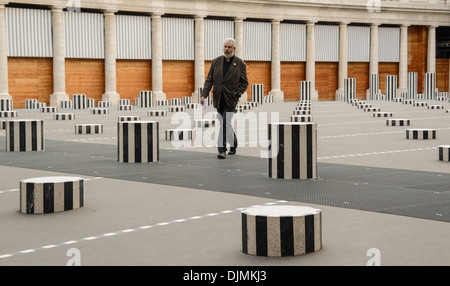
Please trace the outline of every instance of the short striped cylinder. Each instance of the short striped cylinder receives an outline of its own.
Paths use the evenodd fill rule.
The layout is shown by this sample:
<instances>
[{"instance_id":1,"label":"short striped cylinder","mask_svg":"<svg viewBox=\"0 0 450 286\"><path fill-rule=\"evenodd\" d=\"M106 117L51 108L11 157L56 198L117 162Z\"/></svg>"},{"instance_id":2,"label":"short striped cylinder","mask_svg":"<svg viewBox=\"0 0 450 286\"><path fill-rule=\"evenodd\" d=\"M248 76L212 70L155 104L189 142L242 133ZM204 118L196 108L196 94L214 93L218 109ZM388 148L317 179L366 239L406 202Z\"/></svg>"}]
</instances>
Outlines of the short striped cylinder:
<instances>
[{"instance_id":1,"label":"short striped cylinder","mask_svg":"<svg viewBox=\"0 0 450 286\"><path fill-rule=\"evenodd\" d=\"M86 103L87 103L86 107L89 108L94 108L95 106L95 99L91 98L87 98Z\"/></svg>"},{"instance_id":2,"label":"short striped cylinder","mask_svg":"<svg viewBox=\"0 0 450 286\"><path fill-rule=\"evenodd\" d=\"M264 85L262 84L252 84L251 87L251 101L253 102L257 102L261 104L263 103L264 93Z\"/></svg>"},{"instance_id":3,"label":"short striped cylinder","mask_svg":"<svg viewBox=\"0 0 450 286\"><path fill-rule=\"evenodd\" d=\"M165 116L167 115L167 111L165 110L151 110L147 112L147 115L150 116Z\"/></svg>"},{"instance_id":4,"label":"short striped cylinder","mask_svg":"<svg viewBox=\"0 0 450 286\"><path fill-rule=\"evenodd\" d=\"M386 121L386 125L389 126L410 126L410 120L408 119L389 119L387 120Z\"/></svg>"},{"instance_id":5,"label":"short striped cylinder","mask_svg":"<svg viewBox=\"0 0 450 286\"><path fill-rule=\"evenodd\" d=\"M94 115L105 115L109 114L109 109L105 108L92 108L90 111L91 114Z\"/></svg>"},{"instance_id":6,"label":"short striped cylinder","mask_svg":"<svg viewBox=\"0 0 450 286\"><path fill-rule=\"evenodd\" d=\"M159 161L159 122L153 121L130 121L126 122L118 122L118 161L124 163L146 163Z\"/></svg>"},{"instance_id":7,"label":"short striped cylinder","mask_svg":"<svg viewBox=\"0 0 450 286\"><path fill-rule=\"evenodd\" d=\"M408 99L415 99L418 92L418 73L416 72L408 72L407 89L407 93Z\"/></svg>"},{"instance_id":8,"label":"short striped cylinder","mask_svg":"<svg viewBox=\"0 0 450 286\"><path fill-rule=\"evenodd\" d=\"M85 94L73 94L72 97L73 109L79 110L83 110L88 108L89 106L88 107L87 95ZM93 105L89 107L94 107Z\"/></svg>"},{"instance_id":9,"label":"short striped cylinder","mask_svg":"<svg viewBox=\"0 0 450 286\"><path fill-rule=\"evenodd\" d=\"M0 111L0 118L11 118L18 117L18 112L16 111Z\"/></svg>"},{"instance_id":10,"label":"short striped cylinder","mask_svg":"<svg viewBox=\"0 0 450 286\"><path fill-rule=\"evenodd\" d=\"M20 181L20 212L26 214L43 214L54 213L72 210L80 208L84 206L84 178L72 177L56 176L58 177L44 177L24 179Z\"/></svg>"},{"instance_id":11,"label":"short striped cylinder","mask_svg":"<svg viewBox=\"0 0 450 286\"><path fill-rule=\"evenodd\" d=\"M268 138L270 143L269 147L268 170L268 177L272 178L289 179L305 179L317 177L317 138L316 123L282 122L280 123L270 123L268 127Z\"/></svg>"},{"instance_id":12,"label":"short striped cylinder","mask_svg":"<svg viewBox=\"0 0 450 286\"><path fill-rule=\"evenodd\" d=\"M406 132L406 139L416 139L420 140L435 139L437 138L437 133L436 129L407 129Z\"/></svg>"},{"instance_id":13,"label":"short striped cylinder","mask_svg":"<svg viewBox=\"0 0 450 286\"><path fill-rule=\"evenodd\" d=\"M268 96L264 96L263 101L263 103L273 103L273 96L271 95L266 95Z\"/></svg>"},{"instance_id":14,"label":"short striped cylinder","mask_svg":"<svg viewBox=\"0 0 450 286\"><path fill-rule=\"evenodd\" d=\"M294 110L293 113L293 115L310 115L311 113L311 111L309 110Z\"/></svg>"},{"instance_id":15,"label":"short striped cylinder","mask_svg":"<svg viewBox=\"0 0 450 286\"><path fill-rule=\"evenodd\" d=\"M75 134L99 134L103 133L103 125L101 124L76 124L75 127Z\"/></svg>"},{"instance_id":16,"label":"short striped cylinder","mask_svg":"<svg viewBox=\"0 0 450 286\"><path fill-rule=\"evenodd\" d=\"M356 78L344 78L344 95L345 101L349 100L350 99L355 99L356 97Z\"/></svg>"},{"instance_id":17,"label":"short striped cylinder","mask_svg":"<svg viewBox=\"0 0 450 286\"><path fill-rule=\"evenodd\" d=\"M118 103L120 107L121 106L123 105L127 106L131 105L130 99L119 99Z\"/></svg>"},{"instance_id":18,"label":"short striped cylinder","mask_svg":"<svg viewBox=\"0 0 450 286\"><path fill-rule=\"evenodd\" d=\"M385 89L386 87L386 94L385 92L386 97L385 100L390 101L392 101L395 97L396 99L397 91L397 76L395 75L387 75L386 78Z\"/></svg>"},{"instance_id":19,"label":"short striped cylinder","mask_svg":"<svg viewBox=\"0 0 450 286\"><path fill-rule=\"evenodd\" d=\"M45 149L44 128L44 120L24 119L15 119L13 120L8 120L6 124L6 151L15 152L41 151Z\"/></svg>"},{"instance_id":20,"label":"short striped cylinder","mask_svg":"<svg viewBox=\"0 0 450 286\"><path fill-rule=\"evenodd\" d=\"M135 98L135 105L136 107L140 107L140 98Z\"/></svg>"},{"instance_id":21,"label":"short striped cylinder","mask_svg":"<svg viewBox=\"0 0 450 286\"><path fill-rule=\"evenodd\" d=\"M181 105L181 98L171 98L170 101L170 105L176 106L177 105Z\"/></svg>"},{"instance_id":22,"label":"short striped cylinder","mask_svg":"<svg viewBox=\"0 0 450 286\"><path fill-rule=\"evenodd\" d=\"M64 100L59 102L59 107L63 109L72 109L73 107L72 101L68 100Z\"/></svg>"},{"instance_id":23,"label":"short striped cylinder","mask_svg":"<svg viewBox=\"0 0 450 286\"><path fill-rule=\"evenodd\" d=\"M426 102L415 102L414 101L413 106L420 107L424 107L428 106L428 103Z\"/></svg>"},{"instance_id":24,"label":"short striped cylinder","mask_svg":"<svg viewBox=\"0 0 450 286\"><path fill-rule=\"evenodd\" d=\"M343 93L336 93L335 96L335 101L348 101L345 97Z\"/></svg>"},{"instance_id":25,"label":"short striped cylinder","mask_svg":"<svg viewBox=\"0 0 450 286\"><path fill-rule=\"evenodd\" d=\"M308 115L293 115L290 117L291 121L292 122L312 122L312 116Z\"/></svg>"},{"instance_id":26,"label":"short striped cylinder","mask_svg":"<svg viewBox=\"0 0 450 286\"><path fill-rule=\"evenodd\" d=\"M438 92L437 95L438 97L443 98L448 98L449 92Z\"/></svg>"},{"instance_id":27,"label":"short striped cylinder","mask_svg":"<svg viewBox=\"0 0 450 286\"><path fill-rule=\"evenodd\" d=\"M118 119L118 121L138 121L140 120L140 116L119 116Z\"/></svg>"},{"instance_id":28,"label":"short striped cylinder","mask_svg":"<svg viewBox=\"0 0 450 286\"><path fill-rule=\"evenodd\" d=\"M393 101L394 102L398 103L396 102L402 102L403 100L403 98L396 97L398 98L394 98Z\"/></svg>"},{"instance_id":29,"label":"short striped cylinder","mask_svg":"<svg viewBox=\"0 0 450 286\"><path fill-rule=\"evenodd\" d=\"M186 109L185 108L184 106L170 106L168 110L170 111L168 112L182 112Z\"/></svg>"},{"instance_id":30,"label":"short striped cylinder","mask_svg":"<svg viewBox=\"0 0 450 286\"><path fill-rule=\"evenodd\" d=\"M36 100L38 99L25 99L25 109L33 109L37 108L35 107L35 103L39 102Z\"/></svg>"},{"instance_id":31,"label":"short striped cylinder","mask_svg":"<svg viewBox=\"0 0 450 286\"><path fill-rule=\"evenodd\" d=\"M155 105L160 106L167 106L169 105L168 100L157 100L157 104Z\"/></svg>"},{"instance_id":32,"label":"short striped cylinder","mask_svg":"<svg viewBox=\"0 0 450 286\"><path fill-rule=\"evenodd\" d=\"M119 105L118 108L119 111L130 111L134 110L134 106L132 105Z\"/></svg>"},{"instance_id":33,"label":"short striped cylinder","mask_svg":"<svg viewBox=\"0 0 450 286\"><path fill-rule=\"evenodd\" d=\"M311 106L309 105L300 105L302 106L297 105L295 108L295 110L311 110Z\"/></svg>"},{"instance_id":34,"label":"short striped cylinder","mask_svg":"<svg viewBox=\"0 0 450 286\"><path fill-rule=\"evenodd\" d=\"M436 73L425 73L424 76L424 95L426 100L433 100L436 96Z\"/></svg>"},{"instance_id":35,"label":"short striped cylinder","mask_svg":"<svg viewBox=\"0 0 450 286\"><path fill-rule=\"evenodd\" d=\"M402 104L413 104L415 101L416 100L410 99L404 99L402 102Z\"/></svg>"},{"instance_id":36,"label":"short striped cylinder","mask_svg":"<svg viewBox=\"0 0 450 286\"><path fill-rule=\"evenodd\" d=\"M373 96L372 100L382 101L386 99L386 95L379 93L375 93Z\"/></svg>"},{"instance_id":37,"label":"short striped cylinder","mask_svg":"<svg viewBox=\"0 0 450 286\"><path fill-rule=\"evenodd\" d=\"M245 254L264 257L288 257L302 255L318 251L322 248L322 214L321 210L303 206L279 205L281 206L258 206L245 209L241 211L242 243L241 252Z\"/></svg>"},{"instance_id":38,"label":"short striped cylinder","mask_svg":"<svg viewBox=\"0 0 450 286\"><path fill-rule=\"evenodd\" d=\"M444 106L442 105L428 105L427 108L430 109L444 109Z\"/></svg>"},{"instance_id":39,"label":"short striped cylinder","mask_svg":"<svg viewBox=\"0 0 450 286\"><path fill-rule=\"evenodd\" d=\"M260 103L256 102L250 101L252 102L249 102L243 103L252 107L258 107L259 104Z\"/></svg>"},{"instance_id":40,"label":"short striped cylinder","mask_svg":"<svg viewBox=\"0 0 450 286\"><path fill-rule=\"evenodd\" d=\"M57 113L53 114L53 119L56 120L74 120L75 118L75 114L73 113Z\"/></svg>"},{"instance_id":41,"label":"short striped cylinder","mask_svg":"<svg viewBox=\"0 0 450 286\"><path fill-rule=\"evenodd\" d=\"M242 108L240 108L236 107L234 111L234 113L244 113L244 109Z\"/></svg>"},{"instance_id":42,"label":"short striped cylinder","mask_svg":"<svg viewBox=\"0 0 450 286\"><path fill-rule=\"evenodd\" d=\"M374 107L368 107L370 108L365 108L364 111L367 112L376 112L380 111L380 108Z\"/></svg>"},{"instance_id":43,"label":"short striped cylinder","mask_svg":"<svg viewBox=\"0 0 450 286\"><path fill-rule=\"evenodd\" d=\"M366 103L365 101L357 100L352 100L348 101L351 102L352 106L356 106L356 107L362 104L366 104Z\"/></svg>"},{"instance_id":44,"label":"short striped cylinder","mask_svg":"<svg viewBox=\"0 0 450 286\"><path fill-rule=\"evenodd\" d=\"M441 161L445 161L450 162L450 145L440 145L439 147L438 145L439 153L439 160Z\"/></svg>"},{"instance_id":45,"label":"short striped cylinder","mask_svg":"<svg viewBox=\"0 0 450 286\"><path fill-rule=\"evenodd\" d=\"M199 109L203 106L201 104L197 103L186 103L185 105L186 109Z\"/></svg>"},{"instance_id":46,"label":"short striped cylinder","mask_svg":"<svg viewBox=\"0 0 450 286\"><path fill-rule=\"evenodd\" d=\"M373 117L392 117L393 115L393 113L391 112L374 112L373 115Z\"/></svg>"},{"instance_id":47,"label":"short striped cylinder","mask_svg":"<svg viewBox=\"0 0 450 286\"><path fill-rule=\"evenodd\" d=\"M375 95L379 93L379 74L370 74L369 77L369 100L374 100L375 96Z\"/></svg>"},{"instance_id":48,"label":"short striped cylinder","mask_svg":"<svg viewBox=\"0 0 450 286\"><path fill-rule=\"evenodd\" d=\"M438 96L433 100L438 101L447 101L447 97Z\"/></svg>"},{"instance_id":49,"label":"short striped cylinder","mask_svg":"<svg viewBox=\"0 0 450 286\"><path fill-rule=\"evenodd\" d=\"M109 101L98 101L98 107L101 108L110 108L111 106L111 102Z\"/></svg>"},{"instance_id":50,"label":"short striped cylinder","mask_svg":"<svg viewBox=\"0 0 450 286\"><path fill-rule=\"evenodd\" d=\"M372 104L358 104L357 107L359 109L363 109L372 108Z\"/></svg>"},{"instance_id":51,"label":"short striped cylinder","mask_svg":"<svg viewBox=\"0 0 450 286\"><path fill-rule=\"evenodd\" d=\"M34 104L34 108L32 109L37 109L42 110L40 109L47 106L45 102L35 102Z\"/></svg>"},{"instance_id":52,"label":"short striped cylinder","mask_svg":"<svg viewBox=\"0 0 450 286\"><path fill-rule=\"evenodd\" d=\"M0 99L0 111L12 111L13 109L13 101L12 99L2 98L4 99Z\"/></svg>"},{"instance_id":53,"label":"short striped cylinder","mask_svg":"<svg viewBox=\"0 0 450 286\"><path fill-rule=\"evenodd\" d=\"M424 94L416 94L415 99L424 100L425 98Z\"/></svg>"},{"instance_id":54,"label":"short striped cylinder","mask_svg":"<svg viewBox=\"0 0 450 286\"><path fill-rule=\"evenodd\" d=\"M401 92L401 98L403 99L407 99L408 97L408 93L406 92Z\"/></svg>"},{"instance_id":55,"label":"short striped cylinder","mask_svg":"<svg viewBox=\"0 0 450 286\"><path fill-rule=\"evenodd\" d=\"M211 127L215 127L219 124L217 124L217 120L213 119L195 119L194 122L194 127L198 128L202 128L204 127L206 128Z\"/></svg>"},{"instance_id":56,"label":"short striped cylinder","mask_svg":"<svg viewBox=\"0 0 450 286\"><path fill-rule=\"evenodd\" d=\"M311 100L311 82L309 81L300 81L300 85L299 98L301 100Z\"/></svg>"},{"instance_id":57,"label":"short striped cylinder","mask_svg":"<svg viewBox=\"0 0 450 286\"><path fill-rule=\"evenodd\" d=\"M192 97L185 96L181 98L182 100L182 104L185 105L189 103L192 103Z\"/></svg>"},{"instance_id":58,"label":"short striped cylinder","mask_svg":"<svg viewBox=\"0 0 450 286\"><path fill-rule=\"evenodd\" d=\"M54 113L58 111L58 108L54 106L48 106L44 107L41 107L40 110L41 113Z\"/></svg>"},{"instance_id":59,"label":"short striped cylinder","mask_svg":"<svg viewBox=\"0 0 450 286\"><path fill-rule=\"evenodd\" d=\"M252 108L252 106L247 104L239 104L235 107L237 108L240 108L244 110L251 110Z\"/></svg>"},{"instance_id":60,"label":"short striped cylinder","mask_svg":"<svg viewBox=\"0 0 450 286\"><path fill-rule=\"evenodd\" d=\"M0 120L0 130L5 130L6 128L6 126L7 120Z\"/></svg>"},{"instance_id":61,"label":"short striped cylinder","mask_svg":"<svg viewBox=\"0 0 450 286\"><path fill-rule=\"evenodd\" d=\"M149 108L153 106L152 99L153 101L152 91L140 91L139 94L139 106L142 108Z\"/></svg>"},{"instance_id":62,"label":"short striped cylinder","mask_svg":"<svg viewBox=\"0 0 450 286\"><path fill-rule=\"evenodd\" d=\"M193 140L194 138L194 130L190 129L168 129L166 130L165 131L165 140L168 141L176 141Z\"/></svg>"}]
</instances>

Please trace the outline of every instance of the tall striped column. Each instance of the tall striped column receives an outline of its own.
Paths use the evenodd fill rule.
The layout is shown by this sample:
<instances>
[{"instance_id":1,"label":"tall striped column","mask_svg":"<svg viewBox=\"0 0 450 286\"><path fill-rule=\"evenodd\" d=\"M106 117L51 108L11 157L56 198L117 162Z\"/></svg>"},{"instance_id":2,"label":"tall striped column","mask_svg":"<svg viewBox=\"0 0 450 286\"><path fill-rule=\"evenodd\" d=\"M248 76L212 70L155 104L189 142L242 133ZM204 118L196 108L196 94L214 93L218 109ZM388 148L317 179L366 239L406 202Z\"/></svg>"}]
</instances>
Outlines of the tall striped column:
<instances>
[{"instance_id":1,"label":"tall striped column","mask_svg":"<svg viewBox=\"0 0 450 286\"><path fill-rule=\"evenodd\" d=\"M398 96L396 96L397 88L397 76L395 75L390 75L386 76L386 96L385 100L390 101L394 101L392 100Z\"/></svg>"},{"instance_id":2,"label":"tall striped column","mask_svg":"<svg viewBox=\"0 0 450 286\"><path fill-rule=\"evenodd\" d=\"M264 94L264 85L262 84L252 84L251 87L251 101L253 102L257 102L260 104L264 103L263 102Z\"/></svg>"},{"instance_id":3,"label":"tall striped column","mask_svg":"<svg viewBox=\"0 0 450 286\"><path fill-rule=\"evenodd\" d=\"M13 100L8 98L0 98L0 111L12 111L13 109Z\"/></svg>"},{"instance_id":4,"label":"tall striped column","mask_svg":"<svg viewBox=\"0 0 450 286\"><path fill-rule=\"evenodd\" d=\"M74 94L73 96L72 94L73 109L87 109L87 95L85 94Z\"/></svg>"},{"instance_id":5,"label":"tall striped column","mask_svg":"<svg viewBox=\"0 0 450 286\"><path fill-rule=\"evenodd\" d=\"M6 151L15 152L41 151L45 149L44 132L44 120L24 119L15 119L7 121L6 126Z\"/></svg>"},{"instance_id":6,"label":"tall striped column","mask_svg":"<svg viewBox=\"0 0 450 286\"><path fill-rule=\"evenodd\" d=\"M140 91L139 96L139 104L141 108L149 108L153 106L153 92L151 91Z\"/></svg>"},{"instance_id":7,"label":"tall striped column","mask_svg":"<svg viewBox=\"0 0 450 286\"><path fill-rule=\"evenodd\" d=\"M306 63L306 80L310 82L311 83L312 101L318 101L318 96L315 89L315 21L308 21L306 25L307 29L307 36L306 47L307 51L306 52L307 56Z\"/></svg>"},{"instance_id":8,"label":"tall striped column","mask_svg":"<svg viewBox=\"0 0 450 286\"><path fill-rule=\"evenodd\" d=\"M368 100L374 100L377 93L378 94L379 92L379 75L377 74L370 74L369 79L369 96Z\"/></svg>"},{"instance_id":9,"label":"tall striped column","mask_svg":"<svg viewBox=\"0 0 450 286\"><path fill-rule=\"evenodd\" d=\"M299 97L300 101L305 100L311 100L311 82L309 81L300 81L300 93Z\"/></svg>"},{"instance_id":10,"label":"tall striped column","mask_svg":"<svg viewBox=\"0 0 450 286\"><path fill-rule=\"evenodd\" d=\"M288 122L282 122L280 123L270 123L268 127L269 148L268 169L268 177L272 178L291 179L305 179L317 177L317 140L316 123Z\"/></svg>"},{"instance_id":11,"label":"tall striped column","mask_svg":"<svg viewBox=\"0 0 450 286\"><path fill-rule=\"evenodd\" d=\"M112 106L118 106L118 101L120 97L116 90L116 38L115 17L114 13L117 11L104 11L105 34L104 38L105 46L105 92L102 96L102 101L110 101Z\"/></svg>"},{"instance_id":12,"label":"tall striped column","mask_svg":"<svg viewBox=\"0 0 450 286\"><path fill-rule=\"evenodd\" d=\"M424 76L424 89L423 93L426 100L431 100L435 99L436 95L436 73L425 73Z\"/></svg>"},{"instance_id":13,"label":"tall striped column","mask_svg":"<svg viewBox=\"0 0 450 286\"><path fill-rule=\"evenodd\" d=\"M407 99L416 99L416 98L418 91L418 73L416 72L408 72L408 80Z\"/></svg>"},{"instance_id":14,"label":"tall striped column","mask_svg":"<svg viewBox=\"0 0 450 286\"><path fill-rule=\"evenodd\" d=\"M11 99L13 98L9 95L8 86L8 65L7 46L8 44L6 30L6 26L5 5L0 3L0 98Z\"/></svg>"},{"instance_id":15,"label":"tall striped column","mask_svg":"<svg viewBox=\"0 0 450 286\"><path fill-rule=\"evenodd\" d=\"M348 101L352 99L356 99L356 78L345 78L344 81L344 95L345 101Z\"/></svg>"},{"instance_id":16,"label":"tall striped column","mask_svg":"<svg viewBox=\"0 0 450 286\"><path fill-rule=\"evenodd\" d=\"M163 92L163 72L162 55L163 51L162 46L162 21L161 17L163 13L159 12L153 12L151 16L151 20L152 26L151 30L152 34L152 41L151 45L152 53L152 85L153 99L152 105L156 105L155 103L159 100L166 100L166 96Z\"/></svg>"},{"instance_id":17,"label":"tall striped column","mask_svg":"<svg viewBox=\"0 0 450 286\"><path fill-rule=\"evenodd\" d=\"M53 94L50 95L50 106L54 106L56 107L60 106L59 102L61 101L70 100L65 90L65 39L63 21L63 7L53 7L51 11L52 11L52 24L53 46Z\"/></svg>"},{"instance_id":18,"label":"tall striped column","mask_svg":"<svg viewBox=\"0 0 450 286\"><path fill-rule=\"evenodd\" d=\"M118 161L126 163L140 163L155 162L159 161L159 122L153 121L125 121L123 122L118 122Z\"/></svg>"}]
</instances>

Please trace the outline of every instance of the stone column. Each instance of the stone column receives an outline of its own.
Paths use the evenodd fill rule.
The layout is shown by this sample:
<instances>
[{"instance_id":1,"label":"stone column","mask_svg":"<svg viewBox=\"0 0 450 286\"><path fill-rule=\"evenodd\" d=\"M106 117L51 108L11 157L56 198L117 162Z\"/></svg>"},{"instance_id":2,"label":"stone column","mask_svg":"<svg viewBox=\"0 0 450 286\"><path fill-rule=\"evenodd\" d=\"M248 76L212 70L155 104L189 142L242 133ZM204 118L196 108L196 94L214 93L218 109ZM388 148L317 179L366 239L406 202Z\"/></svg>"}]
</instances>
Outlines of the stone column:
<instances>
[{"instance_id":1,"label":"stone column","mask_svg":"<svg viewBox=\"0 0 450 286\"><path fill-rule=\"evenodd\" d=\"M311 82L311 101L318 101L318 96L317 92L315 88L315 21L308 21L306 27L307 25L307 40L306 47L307 51L306 52L307 56L306 63L306 80Z\"/></svg>"},{"instance_id":2,"label":"stone column","mask_svg":"<svg viewBox=\"0 0 450 286\"><path fill-rule=\"evenodd\" d=\"M153 106L156 106L156 102L159 100L166 100L166 96L163 92L163 78L162 55L163 52L162 47L162 18L161 20L162 13L152 13L152 30L151 28L152 36L152 86L153 102Z\"/></svg>"},{"instance_id":3,"label":"stone column","mask_svg":"<svg viewBox=\"0 0 450 286\"><path fill-rule=\"evenodd\" d=\"M427 59L427 72L430 73L436 73L436 29L437 25L430 25L428 28L428 38Z\"/></svg>"},{"instance_id":4,"label":"stone column","mask_svg":"<svg viewBox=\"0 0 450 286\"><path fill-rule=\"evenodd\" d=\"M372 74L378 74L378 28L379 24L377 23L372 23L370 29L370 55L369 72L369 76ZM368 89L366 93L366 99L370 99L370 90Z\"/></svg>"},{"instance_id":5,"label":"stone column","mask_svg":"<svg viewBox=\"0 0 450 286\"><path fill-rule=\"evenodd\" d=\"M236 43L236 50L235 55L238 57L242 59L244 58L244 24L243 22L244 18L240 17L234 19L234 31Z\"/></svg>"},{"instance_id":6,"label":"stone column","mask_svg":"<svg viewBox=\"0 0 450 286\"><path fill-rule=\"evenodd\" d=\"M1 4L0 7L0 99L13 99L9 94L8 87L8 69L7 46L6 24L5 9L5 5Z\"/></svg>"},{"instance_id":7,"label":"stone column","mask_svg":"<svg viewBox=\"0 0 450 286\"><path fill-rule=\"evenodd\" d=\"M63 7L52 7L52 18L53 40L53 94L50 95L50 106L54 106L59 107L59 102L65 100L69 100L69 96L65 93L65 41L63 25Z\"/></svg>"},{"instance_id":8,"label":"stone column","mask_svg":"<svg viewBox=\"0 0 450 286\"><path fill-rule=\"evenodd\" d=\"M201 15L197 15L194 19L195 27L195 84L195 88L192 94L192 102L197 104L200 95L198 94L199 88L202 88L204 83L205 65L204 39L204 20L205 16Z\"/></svg>"},{"instance_id":9,"label":"stone column","mask_svg":"<svg viewBox=\"0 0 450 286\"><path fill-rule=\"evenodd\" d=\"M397 97L401 97L400 96L402 92L407 92L408 69L408 25L401 25L400 32L400 52L399 75L399 86L397 92Z\"/></svg>"},{"instance_id":10,"label":"stone column","mask_svg":"<svg viewBox=\"0 0 450 286\"><path fill-rule=\"evenodd\" d=\"M112 106L118 106L119 101L120 97L116 90L116 41L115 20L114 11L104 11L105 23L105 92L102 97L102 101L110 101Z\"/></svg>"},{"instance_id":11,"label":"stone column","mask_svg":"<svg viewBox=\"0 0 450 286\"><path fill-rule=\"evenodd\" d=\"M338 90L337 89L336 93L344 94L344 79L348 77L348 36L347 29L348 23L344 22L342 22L339 27L340 27L339 50L339 57Z\"/></svg>"},{"instance_id":12,"label":"stone column","mask_svg":"<svg viewBox=\"0 0 450 286\"><path fill-rule=\"evenodd\" d=\"M280 40L280 20L272 20L272 45L271 50L272 54L271 61L271 88L270 94L273 96L274 102L284 102L284 94L281 90L281 83L280 79L281 73Z\"/></svg>"}]
</instances>

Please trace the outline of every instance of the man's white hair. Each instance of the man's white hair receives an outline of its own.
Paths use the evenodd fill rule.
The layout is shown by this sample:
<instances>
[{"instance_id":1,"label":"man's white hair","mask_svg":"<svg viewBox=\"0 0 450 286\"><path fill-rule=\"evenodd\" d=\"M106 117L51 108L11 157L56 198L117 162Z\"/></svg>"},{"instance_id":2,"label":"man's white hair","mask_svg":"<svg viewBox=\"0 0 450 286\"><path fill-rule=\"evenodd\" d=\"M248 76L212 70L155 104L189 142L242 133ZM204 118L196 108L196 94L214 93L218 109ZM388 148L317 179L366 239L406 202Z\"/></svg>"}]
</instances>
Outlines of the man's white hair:
<instances>
[{"instance_id":1,"label":"man's white hair","mask_svg":"<svg viewBox=\"0 0 450 286\"><path fill-rule=\"evenodd\" d=\"M232 38L225 38L223 44L224 42L224 44L228 42L232 42L234 48L235 46L236 48L236 40Z\"/></svg>"}]
</instances>

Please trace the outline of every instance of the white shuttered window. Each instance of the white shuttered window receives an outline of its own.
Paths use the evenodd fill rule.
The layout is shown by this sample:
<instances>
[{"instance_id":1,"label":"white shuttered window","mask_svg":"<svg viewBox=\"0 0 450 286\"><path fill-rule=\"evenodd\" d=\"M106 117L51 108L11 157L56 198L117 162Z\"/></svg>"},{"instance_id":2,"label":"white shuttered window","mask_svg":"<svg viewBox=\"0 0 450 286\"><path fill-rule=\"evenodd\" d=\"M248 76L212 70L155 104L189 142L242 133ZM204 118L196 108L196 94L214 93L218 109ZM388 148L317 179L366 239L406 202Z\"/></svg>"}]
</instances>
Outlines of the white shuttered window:
<instances>
[{"instance_id":1,"label":"white shuttered window","mask_svg":"<svg viewBox=\"0 0 450 286\"><path fill-rule=\"evenodd\" d=\"M295 24L281 23L280 28L280 44L281 52L280 50L281 61L296 61L300 62L302 61L306 61L306 25L302 24Z\"/></svg>"},{"instance_id":2,"label":"white shuttered window","mask_svg":"<svg viewBox=\"0 0 450 286\"><path fill-rule=\"evenodd\" d=\"M360 26L348 26L348 62L370 62L370 27Z\"/></svg>"},{"instance_id":3,"label":"white shuttered window","mask_svg":"<svg viewBox=\"0 0 450 286\"><path fill-rule=\"evenodd\" d=\"M271 61L271 23L265 22L258 22L244 21L244 60L265 61Z\"/></svg>"},{"instance_id":4,"label":"white shuttered window","mask_svg":"<svg viewBox=\"0 0 450 286\"><path fill-rule=\"evenodd\" d=\"M116 43L117 59L133 59L146 60L151 59L151 17L147 16L115 15L116 33Z\"/></svg>"},{"instance_id":5,"label":"white shuttered window","mask_svg":"<svg viewBox=\"0 0 450 286\"><path fill-rule=\"evenodd\" d=\"M339 62L339 26L335 25L316 25L314 31L315 29L315 53L316 61L321 62Z\"/></svg>"},{"instance_id":6,"label":"white shuttered window","mask_svg":"<svg viewBox=\"0 0 450 286\"><path fill-rule=\"evenodd\" d=\"M204 23L205 41L204 49L205 53L205 60L212 60L217 57L223 54L223 43L224 39L229 38L234 38L234 21L216 20L210 20L206 19Z\"/></svg>"},{"instance_id":7,"label":"white shuttered window","mask_svg":"<svg viewBox=\"0 0 450 286\"><path fill-rule=\"evenodd\" d=\"M399 62L400 48L400 28L392 27L380 27L378 30L378 34L379 38L378 42L379 46L379 62Z\"/></svg>"},{"instance_id":8,"label":"white shuttered window","mask_svg":"<svg viewBox=\"0 0 450 286\"><path fill-rule=\"evenodd\" d=\"M162 29L163 55L163 60L194 60L195 47L194 40L194 19L176 18L162 17Z\"/></svg>"}]
</instances>

